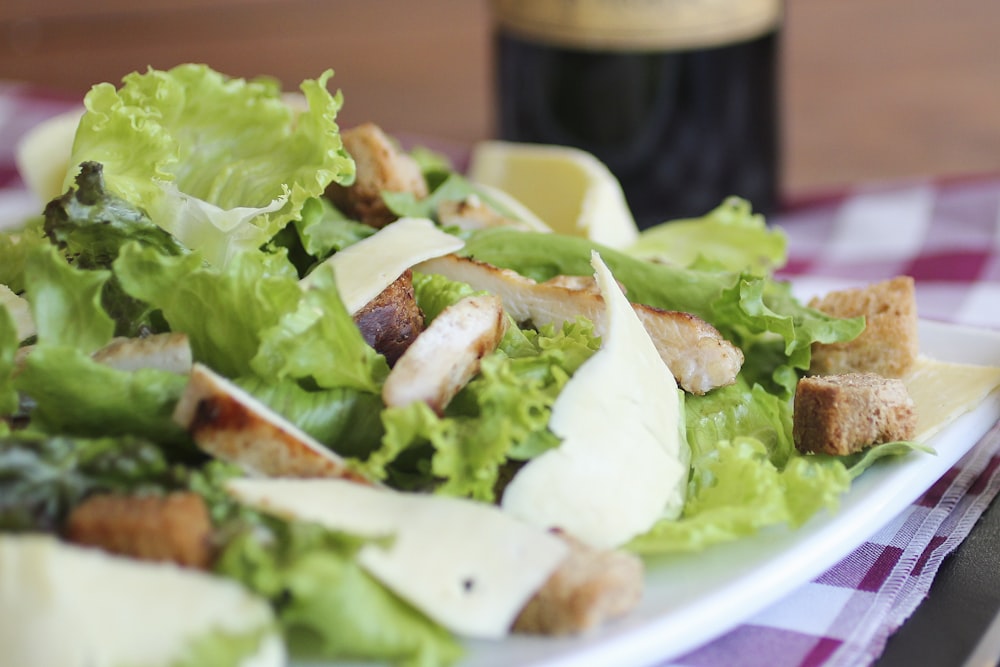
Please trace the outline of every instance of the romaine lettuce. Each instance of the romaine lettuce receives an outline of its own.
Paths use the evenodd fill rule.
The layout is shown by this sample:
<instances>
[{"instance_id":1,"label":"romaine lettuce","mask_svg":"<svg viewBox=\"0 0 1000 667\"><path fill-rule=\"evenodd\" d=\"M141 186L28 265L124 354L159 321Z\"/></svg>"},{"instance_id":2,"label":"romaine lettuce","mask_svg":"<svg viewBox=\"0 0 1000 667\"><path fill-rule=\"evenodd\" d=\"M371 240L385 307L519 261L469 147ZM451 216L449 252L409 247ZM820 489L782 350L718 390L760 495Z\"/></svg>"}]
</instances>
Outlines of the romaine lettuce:
<instances>
[{"instance_id":1,"label":"romaine lettuce","mask_svg":"<svg viewBox=\"0 0 1000 667\"><path fill-rule=\"evenodd\" d=\"M75 166L87 161L103 163L108 186L122 198L144 209L152 220L215 265L225 265L242 251L260 247L291 220L297 219L306 200L321 194L331 182L349 183L354 177L354 163L343 147L335 117L343 101L339 93L331 96L326 87L333 71L301 83L308 109L299 112L286 103L275 81L231 79L203 65L184 64L167 71L154 70L126 75L119 90L107 82L93 87L84 100L86 109L75 136L66 187L70 187L76 175Z\"/></svg>"}]
</instances>

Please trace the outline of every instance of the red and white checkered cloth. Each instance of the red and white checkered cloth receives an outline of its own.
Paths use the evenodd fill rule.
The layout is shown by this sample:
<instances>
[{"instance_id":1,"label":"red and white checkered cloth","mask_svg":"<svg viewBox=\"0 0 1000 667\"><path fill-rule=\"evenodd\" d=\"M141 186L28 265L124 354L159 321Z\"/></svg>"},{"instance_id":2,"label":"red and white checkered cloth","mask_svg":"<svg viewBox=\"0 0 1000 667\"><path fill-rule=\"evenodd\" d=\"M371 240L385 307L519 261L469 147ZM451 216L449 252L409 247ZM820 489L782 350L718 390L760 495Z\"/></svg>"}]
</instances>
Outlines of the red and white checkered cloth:
<instances>
[{"instance_id":1,"label":"red and white checkered cloth","mask_svg":"<svg viewBox=\"0 0 1000 667\"><path fill-rule=\"evenodd\" d=\"M727 667L731 666L802 667L869 664L881 654L888 636L903 623L925 596L944 556L956 549L1000 489L1000 428L998 424L930 490L833 568L723 636L671 663L683 667ZM1000 329L1000 177L871 186L835 195L796 202L773 221L789 234L790 261L781 276L793 279L802 295L907 274L916 278L918 309L922 317ZM0 84L0 227L39 212L41 205L25 192L14 167L14 146L31 126L70 107L71 102L25 86Z\"/></svg>"}]
</instances>

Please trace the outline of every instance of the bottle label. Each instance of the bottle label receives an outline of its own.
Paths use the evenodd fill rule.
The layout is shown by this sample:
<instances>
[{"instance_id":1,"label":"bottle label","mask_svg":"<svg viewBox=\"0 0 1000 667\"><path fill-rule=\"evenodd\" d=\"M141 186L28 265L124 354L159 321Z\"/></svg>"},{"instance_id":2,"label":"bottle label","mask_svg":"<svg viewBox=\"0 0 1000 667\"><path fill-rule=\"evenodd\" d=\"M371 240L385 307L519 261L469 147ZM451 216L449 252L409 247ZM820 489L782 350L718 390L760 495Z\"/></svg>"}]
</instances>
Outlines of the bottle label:
<instances>
[{"instance_id":1,"label":"bottle label","mask_svg":"<svg viewBox=\"0 0 1000 667\"><path fill-rule=\"evenodd\" d=\"M519 36L551 44L573 48L600 50L680 50L713 47L749 40L775 30L782 20L782 0L491 0L494 17L501 28Z\"/></svg>"}]
</instances>

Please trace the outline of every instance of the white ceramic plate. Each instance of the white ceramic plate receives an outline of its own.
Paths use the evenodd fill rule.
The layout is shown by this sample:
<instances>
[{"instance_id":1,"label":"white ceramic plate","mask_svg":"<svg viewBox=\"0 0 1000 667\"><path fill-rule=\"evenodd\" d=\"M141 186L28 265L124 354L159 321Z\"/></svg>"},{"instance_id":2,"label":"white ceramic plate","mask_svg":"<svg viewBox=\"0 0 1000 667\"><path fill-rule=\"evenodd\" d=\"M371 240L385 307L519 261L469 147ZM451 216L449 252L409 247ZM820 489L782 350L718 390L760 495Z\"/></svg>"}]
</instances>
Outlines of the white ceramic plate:
<instances>
[{"instance_id":1,"label":"white ceramic plate","mask_svg":"<svg viewBox=\"0 0 1000 667\"><path fill-rule=\"evenodd\" d=\"M836 514L819 516L796 531L776 529L701 553L657 559L648 563L644 600L629 617L583 640L516 637L500 642L469 642L469 654L460 667L569 667L623 667L673 659L725 633L833 566L905 509L950 468L1000 419L1000 391L994 391L983 403L939 432L930 442L938 455L915 455L882 462L858 478ZM920 330L922 352L938 360L1000 366L1000 332L924 321Z\"/></svg>"}]
</instances>

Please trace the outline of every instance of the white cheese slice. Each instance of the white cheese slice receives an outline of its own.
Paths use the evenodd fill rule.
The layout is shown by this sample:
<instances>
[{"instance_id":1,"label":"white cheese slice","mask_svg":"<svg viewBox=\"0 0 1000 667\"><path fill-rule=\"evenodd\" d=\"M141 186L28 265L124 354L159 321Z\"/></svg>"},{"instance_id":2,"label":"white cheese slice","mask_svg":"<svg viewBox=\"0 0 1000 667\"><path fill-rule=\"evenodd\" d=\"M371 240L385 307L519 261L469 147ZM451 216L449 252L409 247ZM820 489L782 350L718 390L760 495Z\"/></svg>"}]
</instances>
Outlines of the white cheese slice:
<instances>
[{"instance_id":1,"label":"white cheese slice","mask_svg":"<svg viewBox=\"0 0 1000 667\"><path fill-rule=\"evenodd\" d=\"M560 528L586 543L599 548L614 548L650 528L660 517L678 514L683 505L690 453L682 433L681 398L675 380L609 270L595 253L592 263L601 292L606 302L607 327L600 349L578 369L557 398L548 427L563 440L559 446L530 461L517 473L503 494L502 508L511 514L539 526Z\"/></svg>"},{"instance_id":2,"label":"white cheese slice","mask_svg":"<svg viewBox=\"0 0 1000 667\"><path fill-rule=\"evenodd\" d=\"M228 489L240 502L281 517L318 523L329 528L367 537L392 536L391 542L365 545L358 554L359 563L378 581L449 630L466 637L499 638L506 635L518 613L566 557L569 548L562 539L513 518L490 505L460 499L399 492L339 480L239 479L229 482Z\"/></svg>"},{"instance_id":3,"label":"white cheese slice","mask_svg":"<svg viewBox=\"0 0 1000 667\"><path fill-rule=\"evenodd\" d=\"M464 246L464 241L439 230L431 220L422 218L401 218L383 228L377 233L334 254L300 282L308 290L318 272L333 270L338 292L348 312L352 314L357 312L403 274L406 270L423 261L455 252Z\"/></svg>"},{"instance_id":4,"label":"white cheese slice","mask_svg":"<svg viewBox=\"0 0 1000 667\"><path fill-rule=\"evenodd\" d=\"M917 415L917 426L915 440L925 442L955 419L979 405L989 394L1000 386L1000 367L945 362L921 356L914 367L903 379L909 393L914 402Z\"/></svg>"},{"instance_id":5,"label":"white cheese slice","mask_svg":"<svg viewBox=\"0 0 1000 667\"><path fill-rule=\"evenodd\" d=\"M262 639L256 653L241 660L240 665L285 665L285 651L270 606L235 582L170 564L133 560L108 554L99 550L69 545L43 535L7 536L0 537L0 642L3 664L25 667L85 667L129 665L168 666L181 660L190 644L217 632L230 635L259 634Z\"/></svg>"}]
</instances>

